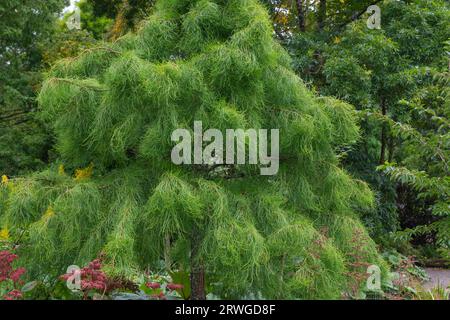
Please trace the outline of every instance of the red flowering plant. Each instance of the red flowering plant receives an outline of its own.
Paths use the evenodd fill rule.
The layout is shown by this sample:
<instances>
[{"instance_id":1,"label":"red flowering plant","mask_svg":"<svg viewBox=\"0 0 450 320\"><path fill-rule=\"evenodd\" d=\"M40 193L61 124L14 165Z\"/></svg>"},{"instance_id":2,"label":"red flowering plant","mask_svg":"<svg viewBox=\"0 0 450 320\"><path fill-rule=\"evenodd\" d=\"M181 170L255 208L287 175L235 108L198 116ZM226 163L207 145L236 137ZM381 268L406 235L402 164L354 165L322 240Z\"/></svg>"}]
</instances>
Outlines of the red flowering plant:
<instances>
[{"instance_id":1,"label":"red flowering plant","mask_svg":"<svg viewBox=\"0 0 450 320\"><path fill-rule=\"evenodd\" d=\"M60 278L68 283L68 287L73 291L81 294L82 298L86 300L90 298L95 299L106 299L111 292L117 289L126 289L132 291L136 291L137 287L133 282L120 278L109 278L102 270L102 259L99 258L92 261L86 266L80 269L73 268L71 271L61 276Z\"/></svg>"},{"instance_id":2,"label":"red flowering plant","mask_svg":"<svg viewBox=\"0 0 450 320\"><path fill-rule=\"evenodd\" d=\"M168 275L152 274L147 273L139 276L136 282L122 278L110 277L102 271L102 254L99 258L94 260L86 266L82 268L71 268L68 273L60 276L60 279L67 282L67 287L75 294L79 293L81 298L86 300L90 299L141 300L156 299L154 300L179 299L184 297L185 286L174 282L174 278ZM135 283L141 283L140 287Z\"/></svg>"},{"instance_id":3,"label":"red flowering plant","mask_svg":"<svg viewBox=\"0 0 450 320\"><path fill-rule=\"evenodd\" d=\"M68 283L68 287L74 291L82 294L83 299L87 299L96 293L105 294L107 290L107 277L101 269L101 259L95 259L86 266L80 269L75 268L69 272L61 276L60 278Z\"/></svg>"},{"instance_id":4,"label":"red flowering plant","mask_svg":"<svg viewBox=\"0 0 450 320\"><path fill-rule=\"evenodd\" d=\"M148 274L148 272L145 276L145 281L140 287L141 290L153 300L175 300L184 298L185 294L185 286L181 284L174 283L174 280L171 276L158 274Z\"/></svg>"},{"instance_id":5,"label":"red flowering plant","mask_svg":"<svg viewBox=\"0 0 450 320\"><path fill-rule=\"evenodd\" d=\"M22 267L14 268L14 262L18 259L17 255L8 250L4 250L0 252L0 299L9 300L17 300L23 298L23 293L20 288L21 288L24 282L21 279L22 275L27 271Z\"/></svg>"}]
</instances>

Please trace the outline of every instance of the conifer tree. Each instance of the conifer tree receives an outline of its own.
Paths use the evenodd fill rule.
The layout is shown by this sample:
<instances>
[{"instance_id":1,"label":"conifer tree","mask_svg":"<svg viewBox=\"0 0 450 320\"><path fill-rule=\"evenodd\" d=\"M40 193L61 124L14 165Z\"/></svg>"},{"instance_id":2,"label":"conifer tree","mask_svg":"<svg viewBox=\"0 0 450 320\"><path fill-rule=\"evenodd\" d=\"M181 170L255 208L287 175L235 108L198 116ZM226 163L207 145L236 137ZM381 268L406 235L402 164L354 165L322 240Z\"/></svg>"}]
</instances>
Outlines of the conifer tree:
<instances>
[{"instance_id":1,"label":"conifer tree","mask_svg":"<svg viewBox=\"0 0 450 320\"><path fill-rule=\"evenodd\" d=\"M2 183L0 211L2 225L13 236L25 231L19 251L31 275L60 274L71 264L83 265L101 252L105 258L109 273L125 275L149 268L155 270L164 262L166 271L184 271L191 277L191 299L205 299L205 293L213 293L222 298L243 298L252 295L267 298L337 298L354 285L355 273L365 274L367 265L375 264L385 269L374 244L359 221L358 212L372 203L372 193L364 183L354 179L338 166L341 152L357 140L359 132L352 106L331 98L316 98L291 69L288 55L273 38L273 30L266 10L255 0L161 0L139 31L85 52L77 58L60 61L49 73L39 97L42 118L53 126L61 161L45 171ZM202 121L204 128L232 129L243 128L276 128L280 130L280 169L276 176L261 176L258 165L176 165L171 162L172 132L179 128L192 128L194 121Z\"/></svg>"}]
</instances>

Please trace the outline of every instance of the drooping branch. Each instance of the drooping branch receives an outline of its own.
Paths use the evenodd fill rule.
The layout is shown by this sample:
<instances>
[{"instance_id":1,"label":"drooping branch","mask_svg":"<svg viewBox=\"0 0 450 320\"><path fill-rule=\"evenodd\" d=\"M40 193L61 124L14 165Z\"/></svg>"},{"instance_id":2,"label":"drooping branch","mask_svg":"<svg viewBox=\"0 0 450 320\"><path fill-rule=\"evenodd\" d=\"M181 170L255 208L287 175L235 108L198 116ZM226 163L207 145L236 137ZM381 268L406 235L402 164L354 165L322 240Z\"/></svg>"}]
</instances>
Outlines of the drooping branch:
<instances>
[{"instance_id":1,"label":"drooping branch","mask_svg":"<svg viewBox=\"0 0 450 320\"><path fill-rule=\"evenodd\" d=\"M0 121L12 120L13 119L29 113L29 111L23 110L19 111L17 111L6 115L0 116Z\"/></svg>"},{"instance_id":2,"label":"drooping branch","mask_svg":"<svg viewBox=\"0 0 450 320\"><path fill-rule=\"evenodd\" d=\"M105 46L95 46L97 47L88 48L84 50L83 50L81 54L83 54L87 52L92 52L98 50L102 50L107 51L111 53L117 54L121 54L121 52L113 49L109 47Z\"/></svg>"},{"instance_id":3,"label":"drooping branch","mask_svg":"<svg viewBox=\"0 0 450 320\"><path fill-rule=\"evenodd\" d=\"M59 78L55 77L48 80L51 82L64 82L73 85L79 86L79 87L91 89L97 91L109 91L105 88L100 87L92 84L86 84L88 83L78 81L73 79L65 78Z\"/></svg>"},{"instance_id":4,"label":"drooping branch","mask_svg":"<svg viewBox=\"0 0 450 320\"><path fill-rule=\"evenodd\" d=\"M22 119L18 120L10 125L11 126L16 126L26 123L32 119L31 117L29 117Z\"/></svg>"}]
</instances>

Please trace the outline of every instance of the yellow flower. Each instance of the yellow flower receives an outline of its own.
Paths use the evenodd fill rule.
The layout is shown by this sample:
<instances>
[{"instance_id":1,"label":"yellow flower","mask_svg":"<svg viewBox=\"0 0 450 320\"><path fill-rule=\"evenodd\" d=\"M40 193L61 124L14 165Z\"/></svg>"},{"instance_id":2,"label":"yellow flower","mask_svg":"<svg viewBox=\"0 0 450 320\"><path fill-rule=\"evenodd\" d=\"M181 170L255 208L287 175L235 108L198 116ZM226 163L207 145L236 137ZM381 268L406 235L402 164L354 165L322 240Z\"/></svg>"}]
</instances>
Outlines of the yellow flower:
<instances>
[{"instance_id":1,"label":"yellow flower","mask_svg":"<svg viewBox=\"0 0 450 320\"><path fill-rule=\"evenodd\" d=\"M6 175L2 175L1 180L2 184L7 184L9 180L9 179Z\"/></svg>"},{"instance_id":2,"label":"yellow flower","mask_svg":"<svg viewBox=\"0 0 450 320\"><path fill-rule=\"evenodd\" d=\"M78 181L89 178L92 176L93 170L93 164L92 162L89 166L83 169L77 169L75 172L75 180Z\"/></svg>"},{"instance_id":3,"label":"yellow flower","mask_svg":"<svg viewBox=\"0 0 450 320\"><path fill-rule=\"evenodd\" d=\"M47 220L49 219L55 215L55 213L52 207L50 205L44 214L42 218L42 219Z\"/></svg>"},{"instance_id":4,"label":"yellow flower","mask_svg":"<svg viewBox=\"0 0 450 320\"><path fill-rule=\"evenodd\" d=\"M8 228L4 227L6 228L1 229L0 232L0 240L7 240L11 237L10 236Z\"/></svg>"},{"instance_id":5,"label":"yellow flower","mask_svg":"<svg viewBox=\"0 0 450 320\"><path fill-rule=\"evenodd\" d=\"M339 37L335 37L333 42L336 44L339 44L341 42L341 38Z\"/></svg>"},{"instance_id":6,"label":"yellow flower","mask_svg":"<svg viewBox=\"0 0 450 320\"><path fill-rule=\"evenodd\" d=\"M65 175L65 169L63 164L61 164L60 166L59 164L58 170L58 174L61 175Z\"/></svg>"}]
</instances>

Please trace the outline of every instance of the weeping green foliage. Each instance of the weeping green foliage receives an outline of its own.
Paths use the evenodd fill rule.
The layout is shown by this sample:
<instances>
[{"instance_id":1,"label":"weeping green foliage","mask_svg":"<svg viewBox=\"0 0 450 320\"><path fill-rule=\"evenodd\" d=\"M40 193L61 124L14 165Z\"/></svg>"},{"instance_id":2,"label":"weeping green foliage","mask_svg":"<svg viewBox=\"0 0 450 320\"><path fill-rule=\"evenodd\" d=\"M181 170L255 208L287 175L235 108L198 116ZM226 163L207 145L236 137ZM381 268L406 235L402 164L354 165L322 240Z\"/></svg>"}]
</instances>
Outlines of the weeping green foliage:
<instances>
[{"instance_id":1,"label":"weeping green foliage","mask_svg":"<svg viewBox=\"0 0 450 320\"><path fill-rule=\"evenodd\" d=\"M336 150L357 141L358 131L352 107L332 98L317 99L290 69L288 56L272 38L272 28L266 12L255 0L176 1L160 0L154 11L138 32L84 53L78 59L61 62L50 73L39 96L42 117L52 124L66 172L52 168L47 171L9 182L0 209L1 222L15 232L27 230L22 255L31 269L38 274L59 273L72 263L82 264L103 252L110 273L125 274L148 267L157 268L164 259L166 268L190 270L192 263L205 267L209 291L225 298L240 298L252 293L268 298L339 298L349 285L355 262L349 258L354 249L350 244L357 230L367 239L363 246L366 253L358 262L382 265L375 247L358 222L358 210L372 204L372 194L365 184L355 180L340 168ZM170 159L172 130L179 128L192 128L194 120L203 121L204 129L275 128L280 129L280 171L275 177L260 176L254 165L224 166L218 172L208 166L174 166ZM92 163L93 167L76 172L74 179L71 172Z\"/></svg>"},{"instance_id":2,"label":"weeping green foliage","mask_svg":"<svg viewBox=\"0 0 450 320\"><path fill-rule=\"evenodd\" d=\"M202 211L200 200L193 191L193 187L186 182L172 174L168 174L160 178L160 182L154 189L153 194L149 199L146 209L148 215L145 219L151 230L158 231L161 237L167 234L173 234L182 235L188 233L192 227L190 224L201 217Z\"/></svg>"},{"instance_id":3,"label":"weeping green foliage","mask_svg":"<svg viewBox=\"0 0 450 320\"><path fill-rule=\"evenodd\" d=\"M359 130L356 119L357 119L356 113L352 106L342 101L337 100L332 98L327 97L322 99L323 108L330 119L332 123L333 128L332 129L333 141L335 145L340 146L350 145L356 142L359 137Z\"/></svg>"},{"instance_id":4,"label":"weeping green foliage","mask_svg":"<svg viewBox=\"0 0 450 320\"><path fill-rule=\"evenodd\" d=\"M310 222L303 220L299 220L277 231L269 237L269 244L270 248L274 253L274 264L278 263L282 271L283 281L279 285L280 292L286 292L288 298L295 298L299 296L309 299L328 299L339 296L340 293L345 290L345 278L343 274L345 271L344 259L336 248L321 234L315 230ZM286 247L289 242L291 250L287 252ZM286 296L282 295L280 297L284 298Z\"/></svg>"}]
</instances>

